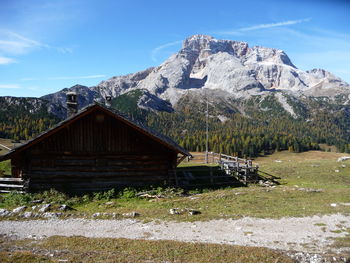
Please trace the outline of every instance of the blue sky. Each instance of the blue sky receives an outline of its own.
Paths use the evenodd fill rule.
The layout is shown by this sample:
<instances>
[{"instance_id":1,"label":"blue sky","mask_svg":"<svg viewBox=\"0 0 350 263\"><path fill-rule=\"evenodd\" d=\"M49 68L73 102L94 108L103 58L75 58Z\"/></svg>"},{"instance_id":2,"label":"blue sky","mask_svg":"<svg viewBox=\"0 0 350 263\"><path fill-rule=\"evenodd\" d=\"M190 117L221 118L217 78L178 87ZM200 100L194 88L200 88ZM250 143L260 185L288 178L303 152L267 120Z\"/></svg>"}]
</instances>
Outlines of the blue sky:
<instances>
[{"instance_id":1,"label":"blue sky","mask_svg":"<svg viewBox=\"0 0 350 263\"><path fill-rule=\"evenodd\" d=\"M179 0L175 1L91 0L0 0L0 96L8 95L15 96L41 96L77 84L91 86L113 76L131 73L159 64L181 48L181 41L192 34L208 34L220 39L228 39L248 42L250 46L256 45L276 48L284 50L296 66L304 70L315 68L325 68L350 83L350 1L331 0L275 1L262 0L238 1L188 1Z\"/></svg>"}]
</instances>

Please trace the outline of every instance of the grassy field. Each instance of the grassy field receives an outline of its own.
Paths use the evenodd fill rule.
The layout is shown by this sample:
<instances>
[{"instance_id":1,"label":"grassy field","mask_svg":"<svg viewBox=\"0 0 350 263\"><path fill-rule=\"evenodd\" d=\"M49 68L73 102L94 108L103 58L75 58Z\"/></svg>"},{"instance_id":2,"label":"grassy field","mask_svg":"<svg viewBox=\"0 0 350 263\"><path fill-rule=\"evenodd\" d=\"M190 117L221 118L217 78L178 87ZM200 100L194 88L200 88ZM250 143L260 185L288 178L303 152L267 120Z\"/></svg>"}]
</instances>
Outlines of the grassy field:
<instances>
[{"instance_id":1,"label":"grassy field","mask_svg":"<svg viewBox=\"0 0 350 263\"><path fill-rule=\"evenodd\" d=\"M15 144L13 143L11 139L8 139L0 138L0 155L2 155L6 154L9 150L6 148L10 148L10 149L14 148ZM17 143L16 145L18 145Z\"/></svg>"},{"instance_id":2,"label":"grassy field","mask_svg":"<svg viewBox=\"0 0 350 263\"><path fill-rule=\"evenodd\" d=\"M8 139L6 139L0 138L0 155L4 155L4 154L8 153L9 150L6 148L7 147L9 148L13 148L14 147L14 143L12 143L12 140ZM11 174L11 168L10 161L3 161L5 162L0 162L0 177L4 175L5 174ZM6 146L6 147L4 147L2 146Z\"/></svg>"},{"instance_id":3,"label":"grassy field","mask_svg":"<svg viewBox=\"0 0 350 263\"><path fill-rule=\"evenodd\" d=\"M306 216L318 214L343 213L350 213L350 206L340 204L345 203L350 203L350 161L342 163L337 162L337 158L344 154L312 151L313 152L297 153L281 152L265 157L258 158L256 162L260 165L261 170L270 174L280 177L280 185L274 188L257 186L221 189L213 191L209 191L194 196L167 198L150 201L143 199L115 200L115 207L109 208L101 202L92 202L75 206L77 210L86 212L97 211L101 212L106 211L121 213L133 210L138 211L144 219L181 220L181 221L206 220L222 218L237 218L246 216L276 218L287 216ZM169 215L168 210L173 207L183 209L187 208L199 210L203 213L197 216L181 215ZM335 207L331 206L332 202L340 205Z\"/></svg>"},{"instance_id":4,"label":"grassy field","mask_svg":"<svg viewBox=\"0 0 350 263\"><path fill-rule=\"evenodd\" d=\"M7 161L0 162L0 177L4 175L10 175L11 173L11 162L9 160L5 160Z\"/></svg>"},{"instance_id":5,"label":"grassy field","mask_svg":"<svg viewBox=\"0 0 350 263\"><path fill-rule=\"evenodd\" d=\"M134 189L128 189L122 193L111 192L102 194L88 195L77 197L68 197L58 193L48 193L33 195L15 195L7 196L3 194L0 198L0 207L11 208L20 205L26 205L32 199L42 199L52 203L67 203L77 210L70 213L91 215L97 212L114 213L121 214L135 211L140 214L139 219L147 221L156 219L163 220L188 221L205 220L224 218L238 218L246 216L265 218L278 218L288 216L302 217L306 216L336 213L350 213L350 160L342 163L337 162L337 158L344 155L337 153L310 151L312 152L298 153L281 152L265 157L261 157L256 160L259 164L262 171L280 177L280 185L273 187L262 187L257 185L248 187L231 187L215 190L201 189L189 192L188 196L177 195L178 192L172 193L168 198L151 199L135 197ZM178 215L171 215L168 210L173 208L198 210L202 213L194 216L185 213ZM164 188L154 192L164 193Z\"/></svg>"},{"instance_id":6,"label":"grassy field","mask_svg":"<svg viewBox=\"0 0 350 263\"><path fill-rule=\"evenodd\" d=\"M28 263L45 262L59 262L59 260L67 260L67 262L163 262L185 262L190 263L199 262L203 263L208 262L277 262L286 263L293 262L290 258L277 252L264 248L257 248L223 245L196 243L188 243L172 241L155 241L99 238L69 237L59 237L57 236L38 241L28 240L10 241L0 237L0 248L4 251L0 253L1 262L24 262Z\"/></svg>"},{"instance_id":7,"label":"grassy field","mask_svg":"<svg viewBox=\"0 0 350 263\"><path fill-rule=\"evenodd\" d=\"M60 204L65 203L70 205L77 210L68 212L78 217L84 214L88 217L97 212L118 213L118 218L122 218L121 214L133 211L140 213L138 219L146 221L156 220L192 221L225 218L237 218L248 216L267 218L278 218L286 216L293 216L297 217L337 213L350 213L350 161L337 162L338 158L345 155L340 153L311 151L302 153L279 152L269 156L259 158L254 162L259 163L261 171L280 177L280 185L269 187L254 186L219 189L215 190L201 189L191 192L184 196L181 190L165 189L155 189L154 192L167 195L167 198L150 199L135 197L135 189L127 189L123 192L119 193L111 191L97 194L74 197L70 197L58 192L48 192L39 194L25 195L13 194L0 196L0 207L13 208L19 205L30 205L31 200L42 199L53 204L53 210ZM11 241L0 237L0 257L3 262L57 262L61 259L71 262L293 262L290 258L269 249L223 245L184 243L172 241L157 241L71 237L52 237L41 240L23 240ZM169 208L190 209L200 210L201 214L192 216L187 213L176 215L169 214ZM335 240L334 247L349 247L349 235Z\"/></svg>"}]
</instances>

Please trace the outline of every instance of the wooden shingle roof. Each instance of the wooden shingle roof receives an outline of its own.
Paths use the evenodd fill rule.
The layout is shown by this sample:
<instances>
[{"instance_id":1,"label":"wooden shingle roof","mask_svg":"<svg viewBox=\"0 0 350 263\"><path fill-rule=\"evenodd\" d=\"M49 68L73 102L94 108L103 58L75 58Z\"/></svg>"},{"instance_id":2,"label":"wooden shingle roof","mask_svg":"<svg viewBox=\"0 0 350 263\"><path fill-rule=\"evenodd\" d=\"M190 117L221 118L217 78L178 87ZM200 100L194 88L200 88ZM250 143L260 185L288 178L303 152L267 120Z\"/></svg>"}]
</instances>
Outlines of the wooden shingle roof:
<instances>
[{"instance_id":1,"label":"wooden shingle roof","mask_svg":"<svg viewBox=\"0 0 350 263\"><path fill-rule=\"evenodd\" d=\"M164 135L159 133L137 121L129 118L122 114L116 110L96 102L90 105L89 105L82 109L76 114L62 121L53 127L34 138L23 144L13 149L6 154L0 157L0 161L11 159L13 155L23 151L38 143L48 137L49 137L74 122L96 110L100 110L120 121L144 134L154 140L162 144L166 147L170 149L179 154L186 156L192 156L189 152L175 142L170 138Z\"/></svg>"}]
</instances>

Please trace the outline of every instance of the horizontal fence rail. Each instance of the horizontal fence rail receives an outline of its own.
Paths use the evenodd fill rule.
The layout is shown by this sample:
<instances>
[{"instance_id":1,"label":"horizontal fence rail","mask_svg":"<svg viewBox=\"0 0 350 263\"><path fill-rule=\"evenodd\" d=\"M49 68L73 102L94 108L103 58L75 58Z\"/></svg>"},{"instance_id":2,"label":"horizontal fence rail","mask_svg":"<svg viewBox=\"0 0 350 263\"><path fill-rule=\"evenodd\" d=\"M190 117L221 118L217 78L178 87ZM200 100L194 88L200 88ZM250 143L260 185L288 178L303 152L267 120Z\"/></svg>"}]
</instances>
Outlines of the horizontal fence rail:
<instances>
[{"instance_id":1,"label":"horizontal fence rail","mask_svg":"<svg viewBox=\"0 0 350 263\"><path fill-rule=\"evenodd\" d=\"M194 185L199 182L195 181L201 180L208 179L207 185L208 184L214 185L219 184L229 184L235 182L235 183L239 182L245 185L249 182L257 182L259 179L258 173L259 167L256 163L253 166L253 161L249 159L245 159L220 153L210 152L205 153L192 153L193 157L187 159L187 162L194 164L219 164L216 168L219 172L213 173L213 169L216 167L208 167L202 166L203 168L199 166L194 169L190 167L185 167L178 169L175 174L177 178L175 181L180 184L190 184ZM198 176L198 172L201 168L204 174L207 168L206 175ZM229 179L225 181L222 179Z\"/></svg>"}]
</instances>

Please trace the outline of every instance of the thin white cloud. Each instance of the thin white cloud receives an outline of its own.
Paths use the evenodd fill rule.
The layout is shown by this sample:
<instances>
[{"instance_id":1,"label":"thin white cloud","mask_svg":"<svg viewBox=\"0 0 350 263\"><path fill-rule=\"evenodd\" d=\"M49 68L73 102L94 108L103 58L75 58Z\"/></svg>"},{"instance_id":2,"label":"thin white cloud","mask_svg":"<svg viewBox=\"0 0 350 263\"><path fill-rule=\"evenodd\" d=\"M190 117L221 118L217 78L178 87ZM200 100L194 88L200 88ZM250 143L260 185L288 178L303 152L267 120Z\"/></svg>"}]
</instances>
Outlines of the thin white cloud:
<instances>
[{"instance_id":1,"label":"thin white cloud","mask_svg":"<svg viewBox=\"0 0 350 263\"><path fill-rule=\"evenodd\" d=\"M254 25L249 27L245 27L234 30L224 31L216 32L217 34L224 35L238 35L244 33L242 32L257 30L266 29L291 25L298 24L310 21L312 19L310 18L303 18L305 19L291 20L273 23L263 24Z\"/></svg>"},{"instance_id":2,"label":"thin white cloud","mask_svg":"<svg viewBox=\"0 0 350 263\"><path fill-rule=\"evenodd\" d=\"M21 87L19 85L15 84L0 84L0 89L20 89Z\"/></svg>"},{"instance_id":3,"label":"thin white cloud","mask_svg":"<svg viewBox=\"0 0 350 263\"><path fill-rule=\"evenodd\" d=\"M264 29L268 28L284 26L297 24L310 21L312 19L310 18L305 18L307 19L292 20L281 22L265 24L261 24L249 27L241 28L240 31L249 31L253 30Z\"/></svg>"},{"instance_id":4,"label":"thin white cloud","mask_svg":"<svg viewBox=\"0 0 350 263\"><path fill-rule=\"evenodd\" d=\"M177 40L179 41L175 41L164 44L157 47L153 49L151 53L151 57L154 62L157 62L157 56L160 51L172 46L178 45L178 44L182 43L182 40Z\"/></svg>"},{"instance_id":5,"label":"thin white cloud","mask_svg":"<svg viewBox=\"0 0 350 263\"><path fill-rule=\"evenodd\" d=\"M0 65L2 65L14 63L16 62L14 59L6 57L0 57Z\"/></svg>"},{"instance_id":6,"label":"thin white cloud","mask_svg":"<svg viewBox=\"0 0 350 263\"><path fill-rule=\"evenodd\" d=\"M34 40L25 37L21 35L11 31L1 31L0 34L0 50L2 53L16 55L23 54L28 52L36 48L39 48L46 47L46 45Z\"/></svg>"},{"instance_id":7,"label":"thin white cloud","mask_svg":"<svg viewBox=\"0 0 350 263\"><path fill-rule=\"evenodd\" d=\"M103 78L107 76L103 74L96 74L98 75L94 75L76 76L59 76L55 77L41 78L28 77L20 79L22 81L32 81L49 80L67 80L84 79L90 79Z\"/></svg>"},{"instance_id":8,"label":"thin white cloud","mask_svg":"<svg viewBox=\"0 0 350 263\"><path fill-rule=\"evenodd\" d=\"M78 76L63 76L55 77L47 78L50 80L62 80L79 79L88 79L103 78L106 76L101 74L99 75L94 75Z\"/></svg>"},{"instance_id":9,"label":"thin white cloud","mask_svg":"<svg viewBox=\"0 0 350 263\"><path fill-rule=\"evenodd\" d=\"M72 53L73 49L72 48L52 46L24 36L13 31L1 30L0 33L0 52L4 54L17 55L23 54L27 53L36 49L42 49L42 48L55 50L61 53Z\"/></svg>"},{"instance_id":10,"label":"thin white cloud","mask_svg":"<svg viewBox=\"0 0 350 263\"><path fill-rule=\"evenodd\" d=\"M30 39L23 36L19 34L12 31L10 31L7 33L11 36L12 36L17 39L34 46L45 46L45 45L35 40Z\"/></svg>"}]
</instances>

